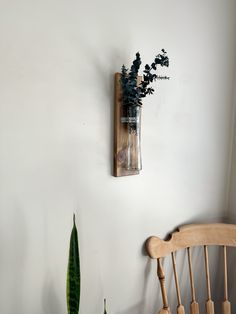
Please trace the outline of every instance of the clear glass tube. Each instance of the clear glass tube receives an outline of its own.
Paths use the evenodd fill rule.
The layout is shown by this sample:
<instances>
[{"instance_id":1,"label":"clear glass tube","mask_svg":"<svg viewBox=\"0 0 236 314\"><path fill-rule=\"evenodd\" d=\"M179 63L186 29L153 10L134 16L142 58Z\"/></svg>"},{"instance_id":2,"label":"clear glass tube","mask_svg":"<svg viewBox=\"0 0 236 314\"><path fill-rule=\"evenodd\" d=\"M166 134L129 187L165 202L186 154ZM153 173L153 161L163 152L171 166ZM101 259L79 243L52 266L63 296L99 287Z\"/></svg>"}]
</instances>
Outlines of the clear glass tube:
<instances>
[{"instance_id":1,"label":"clear glass tube","mask_svg":"<svg viewBox=\"0 0 236 314\"><path fill-rule=\"evenodd\" d=\"M126 115L121 118L121 123L126 123L127 129L127 136L126 149L125 160L123 164L123 167L128 170L141 170L142 168L141 153L141 107L139 106L128 106L126 110L125 109Z\"/></svg>"}]
</instances>

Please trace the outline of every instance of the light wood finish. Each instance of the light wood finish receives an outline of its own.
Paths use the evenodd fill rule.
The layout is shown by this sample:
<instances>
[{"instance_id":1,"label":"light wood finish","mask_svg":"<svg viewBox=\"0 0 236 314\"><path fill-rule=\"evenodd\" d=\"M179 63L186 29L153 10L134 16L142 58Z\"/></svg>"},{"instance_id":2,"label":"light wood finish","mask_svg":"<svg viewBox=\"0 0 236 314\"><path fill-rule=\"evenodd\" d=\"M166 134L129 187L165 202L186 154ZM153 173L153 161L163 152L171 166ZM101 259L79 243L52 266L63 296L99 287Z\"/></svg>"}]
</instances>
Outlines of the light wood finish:
<instances>
[{"instance_id":1,"label":"light wood finish","mask_svg":"<svg viewBox=\"0 0 236 314\"><path fill-rule=\"evenodd\" d=\"M227 262L227 250L226 246L223 246L224 262L224 300L222 304L222 314L230 314L231 312L231 304L228 299L228 279Z\"/></svg>"},{"instance_id":2,"label":"light wood finish","mask_svg":"<svg viewBox=\"0 0 236 314\"><path fill-rule=\"evenodd\" d=\"M170 310L169 309L165 309L163 308L157 312L159 313L157 314L170 314Z\"/></svg>"},{"instance_id":3,"label":"light wood finish","mask_svg":"<svg viewBox=\"0 0 236 314\"><path fill-rule=\"evenodd\" d=\"M223 270L224 274L224 298L222 301L222 314L231 314L231 304L228 298L228 280L227 257L227 247L236 247L236 225L219 223L215 224L202 224L188 225L181 227L170 235L169 240L165 241L155 236L150 237L146 242L146 249L149 256L158 260L158 275L162 293L163 307L159 314L165 314L170 311L167 299L167 292L164 284L165 278L161 263L161 259L168 255L172 254L173 269L177 295L177 314L184 313L184 308L182 304L180 286L176 266L175 251L182 249L187 249L190 283L191 295L190 314L199 314L199 306L196 298L196 294L194 282L194 275L191 254L191 247L200 246L204 248L204 259L206 279L207 294L206 299L206 314L214 314L214 304L212 297L208 251L208 246L223 246L224 262ZM201 263L199 259L197 263Z\"/></svg>"},{"instance_id":4,"label":"light wood finish","mask_svg":"<svg viewBox=\"0 0 236 314\"><path fill-rule=\"evenodd\" d=\"M228 299L228 286L227 271L227 251L226 246L223 246L224 260L224 300L227 301Z\"/></svg>"},{"instance_id":5,"label":"light wood finish","mask_svg":"<svg viewBox=\"0 0 236 314\"><path fill-rule=\"evenodd\" d=\"M177 303L178 301L177 308L177 314L185 314L184 306L182 304L180 290L179 282L178 277L176 265L176 262L175 253L172 252L171 254L172 256L172 260L174 275L176 289L177 297Z\"/></svg>"},{"instance_id":6,"label":"light wood finish","mask_svg":"<svg viewBox=\"0 0 236 314\"><path fill-rule=\"evenodd\" d=\"M206 310L206 314L214 314L214 304L212 300L211 293L211 288L210 277L209 266L208 249L206 245L204 247L204 252L205 268L206 274L207 292Z\"/></svg>"},{"instance_id":7,"label":"light wood finish","mask_svg":"<svg viewBox=\"0 0 236 314\"><path fill-rule=\"evenodd\" d=\"M179 305L177 308L177 314L185 314L185 310L183 305Z\"/></svg>"},{"instance_id":8,"label":"light wood finish","mask_svg":"<svg viewBox=\"0 0 236 314\"><path fill-rule=\"evenodd\" d=\"M165 285L165 276L163 268L161 259L159 257L157 260L157 275L159 279L161 290L163 305L163 307L162 310L158 313L161 314L169 313L169 308L167 295Z\"/></svg>"},{"instance_id":9,"label":"light wood finish","mask_svg":"<svg viewBox=\"0 0 236 314\"><path fill-rule=\"evenodd\" d=\"M190 310L191 314L199 314L199 305L196 301L192 301L194 302L191 302L190 306Z\"/></svg>"},{"instance_id":10,"label":"light wood finish","mask_svg":"<svg viewBox=\"0 0 236 314\"><path fill-rule=\"evenodd\" d=\"M199 305L196 301L196 297L194 281L192 266L192 262L190 248L187 248L188 260L189 268L190 284L191 290L191 294L192 300L190 306L190 310L191 314L199 314Z\"/></svg>"},{"instance_id":11,"label":"light wood finish","mask_svg":"<svg viewBox=\"0 0 236 314\"><path fill-rule=\"evenodd\" d=\"M206 314L214 314L214 302L212 300L208 300L206 303Z\"/></svg>"},{"instance_id":12,"label":"light wood finish","mask_svg":"<svg viewBox=\"0 0 236 314\"><path fill-rule=\"evenodd\" d=\"M146 248L147 252L151 258L157 258L166 256L175 251L181 249L183 249L194 246L213 245L217 245L236 246L236 225L218 223L216 224L187 225L177 229L179 230L171 234L171 240L165 241L155 236L150 237L146 242Z\"/></svg>"},{"instance_id":13,"label":"light wood finish","mask_svg":"<svg viewBox=\"0 0 236 314\"><path fill-rule=\"evenodd\" d=\"M222 304L222 314L231 314L231 303L228 301L224 301Z\"/></svg>"},{"instance_id":14,"label":"light wood finish","mask_svg":"<svg viewBox=\"0 0 236 314\"><path fill-rule=\"evenodd\" d=\"M114 122L114 150L113 171L113 175L116 177L140 174L138 170L126 170L123 165L126 159L127 149L128 134L127 123L121 123L122 109L123 109L122 100L122 93L120 81L121 73L115 73L115 99ZM137 80L139 84L141 81L141 76L139 76Z\"/></svg>"}]
</instances>

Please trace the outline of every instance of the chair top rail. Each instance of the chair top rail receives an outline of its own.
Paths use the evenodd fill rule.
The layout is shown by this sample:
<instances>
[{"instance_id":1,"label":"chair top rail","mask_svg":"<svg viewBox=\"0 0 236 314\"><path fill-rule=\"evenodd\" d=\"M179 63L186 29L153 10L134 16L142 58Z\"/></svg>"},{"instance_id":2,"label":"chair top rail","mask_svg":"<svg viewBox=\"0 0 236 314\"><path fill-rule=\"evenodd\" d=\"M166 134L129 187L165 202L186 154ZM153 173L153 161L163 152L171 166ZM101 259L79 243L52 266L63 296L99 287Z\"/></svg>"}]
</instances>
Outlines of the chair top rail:
<instances>
[{"instance_id":1,"label":"chair top rail","mask_svg":"<svg viewBox=\"0 0 236 314\"><path fill-rule=\"evenodd\" d=\"M166 241L154 236L149 237L146 242L146 250L148 254L151 258L159 258L164 257L177 250L195 246L213 245L224 246L231 246L236 247L236 225L233 224L216 223L212 224L195 224L185 225L180 227L174 232L170 234L170 239Z\"/></svg>"}]
</instances>

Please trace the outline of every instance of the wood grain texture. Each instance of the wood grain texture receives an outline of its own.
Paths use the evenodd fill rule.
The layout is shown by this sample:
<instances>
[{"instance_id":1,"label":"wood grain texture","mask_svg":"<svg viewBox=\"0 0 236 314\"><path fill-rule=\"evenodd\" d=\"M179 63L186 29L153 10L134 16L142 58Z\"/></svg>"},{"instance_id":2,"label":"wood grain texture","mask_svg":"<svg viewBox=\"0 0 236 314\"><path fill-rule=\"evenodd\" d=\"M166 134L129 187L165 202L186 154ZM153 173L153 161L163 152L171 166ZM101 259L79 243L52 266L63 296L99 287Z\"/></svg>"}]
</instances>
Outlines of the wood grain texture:
<instances>
[{"instance_id":1,"label":"wood grain texture","mask_svg":"<svg viewBox=\"0 0 236 314\"><path fill-rule=\"evenodd\" d=\"M211 300L211 288L210 277L209 266L208 249L206 245L204 247L204 254L205 266L206 278L207 292L208 300Z\"/></svg>"},{"instance_id":2,"label":"wood grain texture","mask_svg":"<svg viewBox=\"0 0 236 314\"><path fill-rule=\"evenodd\" d=\"M214 302L212 300L208 300L206 303L206 314L214 314Z\"/></svg>"},{"instance_id":3,"label":"wood grain texture","mask_svg":"<svg viewBox=\"0 0 236 314\"><path fill-rule=\"evenodd\" d=\"M184 306L182 305L180 289L179 281L178 276L176 264L176 260L175 253L172 252L172 262L174 274L175 284L176 288L177 300L178 304L177 305L177 314L183 314L185 313Z\"/></svg>"},{"instance_id":4,"label":"wood grain texture","mask_svg":"<svg viewBox=\"0 0 236 314\"><path fill-rule=\"evenodd\" d=\"M226 246L223 246L224 262L224 300L228 300L228 278L227 263L227 250Z\"/></svg>"},{"instance_id":5,"label":"wood grain texture","mask_svg":"<svg viewBox=\"0 0 236 314\"><path fill-rule=\"evenodd\" d=\"M122 93L120 81L121 73L115 73L115 98L114 103L115 101L114 118L114 150L113 154L114 158L113 163L113 176L118 177L124 176L135 175L139 174L139 170L129 170L125 169L124 164L126 160L127 149L128 135L128 129L126 123L121 123L121 118L123 110L122 99ZM138 80L139 83L141 81L141 77L139 75Z\"/></svg>"},{"instance_id":6,"label":"wood grain texture","mask_svg":"<svg viewBox=\"0 0 236 314\"><path fill-rule=\"evenodd\" d=\"M158 314L170 314L170 310L168 309L162 309L158 311Z\"/></svg>"},{"instance_id":7,"label":"wood grain texture","mask_svg":"<svg viewBox=\"0 0 236 314\"><path fill-rule=\"evenodd\" d=\"M166 256L175 251L179 249L185 249L189 247L196 246L213 245L232 246L236 247L236 225L219 223L214 224L202 224L200 225L196 224L188 225L178 228L178 230L170 235L170 240L165 241L155 236L150 237L146 242L146 250L148 254L151 258L158 258Z\"/></svg>"},{"instance_id":8,"label":"wood grain texture","mask_svg":"<svg viewBox=\"0 0 236 314\"><path fill-rule=\"evenodd\" d=\"M191 314L199 314L199 305L196 301L196 295L194 281L193 270L192 265L192 261L190 248L187 248L188 259L189 269L190 285L191 289L191 293L192 301L190 305L190 310Z\"/></svg>"},{"instance_id":9,"label":"wood grain texture","mask_svg":"<svg viewBox=\"0 0 236 314\"><path fill-rule=\"evenodd\" d=\"M206 302L206 314L214 314L214 302L212 301L211 292L211 288L210 275L209 266L208 249L206 245L204 247L204 254L205 266L206 278L207 292L207 296L208 298Z\"/></svg>"},{"instance_id":10,"label":"wood grain texture","mask_svg":"<svg viewBox=\"0 0 236 314\"><path fill-rule=\"evenodd\" d=\"M179 305L177 308L177 314L185 314L185 310L183 305Z\"/></svg>"},{"instance_id":11,"label":"wood grain texture","mask_svg":"<svg viewBox=\"0 0 236 314\"><path fill-rule=\"evenodd\" d=\"M231 303L228 301L224 301L222 304L222 314L231 314Z\"/></svg>"},{"instance_id":12,"label":"wood grain texture","mask_svg":"<svg viewBox=\"0 0 236 314\"><path fill-rule=\"evenodd\" d=\"M167 295L165 285L165 276L163 268L161 258L157 259L157 274L160 284L162 297L163 305L163 310L168 311L169 311L169 308Z\"/></svg>"},{"instance_id":13,"label":"wood grain texture","mask_svg":"<svg viewBox=\"0 0 236 314\"><path fill-rule=\"evenodd\" d=\"M230 314L231 312L231 304L228 299L228 277L227 260L227 247L225 246L223 246L224 262L224 300L222 304L222 314Z\"/></svg>"},{"instance_id":14,"label":"wood grain texture","mask_svg":"<svg viewBox=\"0 0 236 314\"><path fill-rule=\"evenodd\" d=\"M180 288L178 276L177 270L176 263L175 253L172 252L172 262L174 274L174 277L176 289L177 298L178 306L182 305L180 290Z\"/></svg>"},{"instance_id":15,"label":"wood grain texture","mask_svg":"<svg viewBox=\"0 0 236 314\"><path fill-rule=\"evenodd\" d=\"M228 298L228 279L227 256L227 247L236 247L236 225L219 223L214 224L195 224L183 226L176 231L170 234L169 240L165 241L155 236L150 237L146 242L146 249L149 256L158 260L159 261L168 255L172 255L173 270L175 281L177 297L177 314L184 314L184 308L181 303L181 299L179 281L176 268L175 251L183 249L187 249L187 254L189 270L191 296L190 311L191 314L199 314L199 305L196 299L196 294L194 282L194 275L191 254L191 247L200 246L204 248L204 258L207 294L206 296L205 309L205 314L214 314L215 310L215 306L212 297L210 273L210 269L208 253L208 246L222 246L224 257L224 262L222 270L224 275L224 283L223 287L224 291L224 297L221 304L221 314L231 314L231 304ZM158 271L161 288L163 292L163 307L159 314L164 314L168 313L169 308L167 300L167 292L164 284L165 278L162 266L160 266ZM203 267L201 271L204 271Z\"/></svg>"},{"instance_id":16,"label":"wood grain texture","mask_svg":"<svg viewBox=\"0 0 236 314\"><path fill-rule=\"evenodd\" d=\"M199 304L195 301L193 301L190 305L190 310L191 314L199 314Z\"/></svg>"}]
</instances>

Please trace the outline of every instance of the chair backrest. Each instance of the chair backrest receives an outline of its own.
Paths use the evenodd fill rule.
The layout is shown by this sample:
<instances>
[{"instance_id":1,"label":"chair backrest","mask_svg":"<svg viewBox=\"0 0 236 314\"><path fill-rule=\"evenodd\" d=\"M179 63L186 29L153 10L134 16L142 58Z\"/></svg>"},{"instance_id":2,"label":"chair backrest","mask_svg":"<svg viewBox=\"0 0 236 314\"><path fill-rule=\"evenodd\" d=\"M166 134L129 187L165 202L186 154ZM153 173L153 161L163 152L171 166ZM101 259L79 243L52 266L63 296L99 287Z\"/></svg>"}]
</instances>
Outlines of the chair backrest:
<instances>
[{"instance_id":1,"label":"chair backrest","mask_svg":"<svg viewBox=\"0 0 236 314\"><path fill-rule=\"evenodd\" d=\"M162 262L164 257L171 255L177 301L177 314L185 314L185 309L181 299L181 294L179 280L176 262L176 252L182 249L186 250L186 255L188 262L188 268L187 272L189 276L190 288L191 292L190 311L191 314L199 314L199 306L195 291L197 287L195 287L196 274L194 274L192 259L192 247L203 247L204 262L203 260L204 267L202 268L205 273L206 283L206 289L207 293L205 306L207 314L214 314L214 303L212 299L211 281L210 277L208 251L208 246L220 246L222 251L223 261L223 287L224 295L222 299L222 314L231 314L231 304L228 297L228 280L227 257L227 247L236 247L236 225L219 223L214 224L196 224L181 226L177 231L170 234L169 240L165 241L155 236L150 237L146 242L146 248L148 255L152 258L157 260L157 275L159 279L163 305L162 309L158 312L161 314L170 313L170 308L168 302L168 296L165 283L165 275Z\"/></svg>"}]
</instances>

